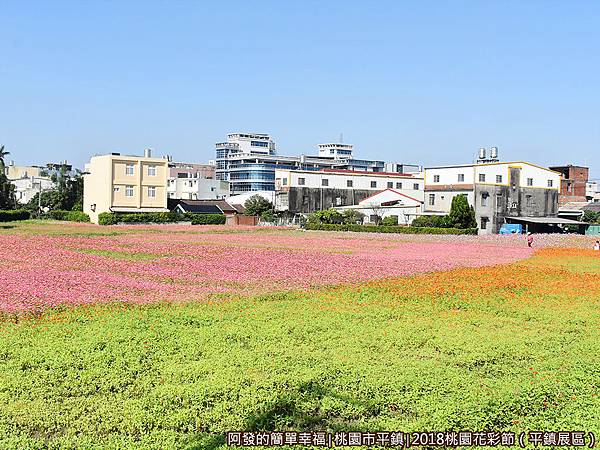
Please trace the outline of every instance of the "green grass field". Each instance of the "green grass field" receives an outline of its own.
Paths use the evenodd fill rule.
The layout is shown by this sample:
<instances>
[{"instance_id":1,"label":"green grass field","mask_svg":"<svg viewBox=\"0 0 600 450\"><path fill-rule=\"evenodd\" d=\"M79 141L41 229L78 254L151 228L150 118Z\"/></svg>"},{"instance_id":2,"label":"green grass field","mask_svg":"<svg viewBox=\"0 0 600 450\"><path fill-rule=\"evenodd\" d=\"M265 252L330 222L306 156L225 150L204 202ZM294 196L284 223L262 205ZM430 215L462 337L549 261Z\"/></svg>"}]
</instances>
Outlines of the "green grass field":
<instances>
[{"instance_id":1,"label":"green grass field","mask_svg":"<svg viewBox=\"0 0 600 450\"><path fill-rule=\"evenodd\" d=\"M463 269L345 287L253 297L241 297L219 302L136 306L110 305L49 310L38 316L6 316L0 324L0 448L225 448L223 433L229 430L488 430L582 430L600 433L600 258L589 250L540 250L533 258L505 266L482 269Z\"/></svg>"}]
</instances>

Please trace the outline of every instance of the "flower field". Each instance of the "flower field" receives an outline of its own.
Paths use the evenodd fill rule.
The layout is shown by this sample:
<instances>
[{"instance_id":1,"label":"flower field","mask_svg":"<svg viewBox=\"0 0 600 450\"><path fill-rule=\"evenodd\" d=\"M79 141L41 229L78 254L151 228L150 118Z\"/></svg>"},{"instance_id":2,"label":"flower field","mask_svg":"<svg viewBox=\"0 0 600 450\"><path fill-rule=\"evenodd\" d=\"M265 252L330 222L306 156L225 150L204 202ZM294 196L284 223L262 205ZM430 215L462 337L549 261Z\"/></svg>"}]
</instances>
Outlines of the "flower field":
<instances>
[{"instance_id":1,"label":"flower field","mask_svg":"<svg viewBox=\"0 0 600 450\"><path fill-rule=\"evenodd\" d=\"M243 294L258 294L276 291L313 288L321 286L358 282L468 266L474 267L508 263L527 257L531 252L521 240L508 239L503 242L479 242L472 237L465 239L414 240L392 236L378 237L355 235L350 238L334 233L318 233L283 230L274 230L225 232L226 227L214 227L198 233L196 227L158 226L141 228L134 226L117 228L111 235L86 234L87 230L98 229L88 225L47 225L38 230L25 227L0 234L0 245L5 254L0 260L0 284L4 287L0 297L0 311L7 313L29 312L66 304L73 305L115 301L141 303L156 301L177 301L204 300L220 295Z\"/></svg>"},{"instance_id":2,"label":"flower field","mask_svg":"<svg viewBox=\"0 0 600 450\"><path fill-rule=\"evenodd\" d=\"M214 227L107 227L29 222L0 229L4 315L0 323L0 448L173 449L225 449L224 433L229 430L346 430L371 431L496 430L500 431L573 430L600 433L600 255L589 249L593 240L582 236L536 236L534 254L516 236L364 236L359 234Z\"/></svg>"}]
</instances>

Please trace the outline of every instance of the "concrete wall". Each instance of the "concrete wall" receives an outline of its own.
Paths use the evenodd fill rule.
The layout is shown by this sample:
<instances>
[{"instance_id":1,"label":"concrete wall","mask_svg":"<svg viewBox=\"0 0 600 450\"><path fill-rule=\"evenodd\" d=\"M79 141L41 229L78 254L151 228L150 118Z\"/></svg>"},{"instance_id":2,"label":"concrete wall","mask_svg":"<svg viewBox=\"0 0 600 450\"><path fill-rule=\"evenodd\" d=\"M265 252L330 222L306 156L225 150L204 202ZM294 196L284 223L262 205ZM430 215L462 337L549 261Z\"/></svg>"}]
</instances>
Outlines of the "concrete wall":
<instances>
[{"instance_id":1,"label":"concrete wall","mask_svg":"<svg viewBox=\"0 0 600 450\"><path fill-rule=\"evenodd\" d=\"M346 206L355 205L362 200L378 192L377 190L342 189L328 188L308 188L292 187L286 192L278 193L278 205L286 200L281 200L281 196L286 196L287 202L287 208L290 213L309 213L338 206Z\"/></svg>"},{"instance_id":2,"label":"concrete wall","mask_svg":"<svg viewBox=\"0 0 600 450\"><path fill-rule=\"evenodd\" d=\"M559 193L557 189L549 189L529 187L519 187L518 179L521 175L519 169L511 169L511 179L516 182L514 186L508 186L476 185L474 193L476 220L480 230L480 234L488 234L497 233L504 222L504 217L538 217L555 216L558 211L558 199ZM482 218L488 218L488 223L486 229L482 229ZM487 205L484 205L483 196L487 197Z\"/></svg>"}]
</instances>

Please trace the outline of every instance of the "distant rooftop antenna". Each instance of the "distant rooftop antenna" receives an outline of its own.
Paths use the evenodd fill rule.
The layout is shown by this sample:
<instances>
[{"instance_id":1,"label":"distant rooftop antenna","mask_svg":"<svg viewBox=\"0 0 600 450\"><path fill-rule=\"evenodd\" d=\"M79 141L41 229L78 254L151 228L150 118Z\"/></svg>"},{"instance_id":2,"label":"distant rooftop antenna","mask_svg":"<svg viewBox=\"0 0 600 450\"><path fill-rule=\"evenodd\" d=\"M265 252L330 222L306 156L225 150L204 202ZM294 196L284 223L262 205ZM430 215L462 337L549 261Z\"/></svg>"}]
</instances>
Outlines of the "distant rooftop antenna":
<instances>
[{"instance_id":1,"label":"distant rooftop antenna","mask_svg":"<svg viewBox=\"0 0 600 450\"><path fill-rule=\"evenodd\" d=\"M340 141L338 142L343 143L343 133L340 133Z\"/></svg>"}]
</instances>

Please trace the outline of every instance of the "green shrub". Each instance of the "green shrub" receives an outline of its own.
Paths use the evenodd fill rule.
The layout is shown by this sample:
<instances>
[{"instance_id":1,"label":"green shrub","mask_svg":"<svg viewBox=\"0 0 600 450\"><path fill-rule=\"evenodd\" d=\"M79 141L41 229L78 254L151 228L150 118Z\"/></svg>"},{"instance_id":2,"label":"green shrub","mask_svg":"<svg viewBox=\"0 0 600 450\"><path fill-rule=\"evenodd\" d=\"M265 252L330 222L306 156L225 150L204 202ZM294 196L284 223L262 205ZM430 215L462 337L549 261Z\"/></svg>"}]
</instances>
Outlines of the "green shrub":
<instances>
[{"instance_id":1,"label":"green shrub","mask_svg":"<svg viewBox=\"0 0 600 450\"><path fill-rule=\"evenodd\" d=\"M330 209L315 212L309 215L308 219L308 223L321 224L340 224L344 221L344 217L341 213L331 207Z\"/></svg>"},{"instance_id":2,"label":"green shrub","mask_svg":"<svg viewBox=\"0 0 600 450\"><path fill-rule=\"evenodd\" d=\"M349 224L353 224L362 223L363 219L366 215L354 209L346 209L342 214L342 223Z\"/></svg>"},{"instance_id":3,"label":"green shrub","mask_svg":"<svg viewBox=\"0 0 600 450\"><path fill-rule=\"evenodd\" d=\"M82 222L90 222L90 217L86 214L81 211L52 210L45 215L40 218L47 218L53 220L63 221Z\"/></svg>"},{"instance_id":4,"label":"green shrub","mask_svg":"<svg viewBox=\"0 0 600 450\"><path fill-rule=\"evenodd\" d=\"M130 224L161 223L172 223L182 221L190 221L194 225L214 224L217 225L224 224L226 219L224 215L218 214L206 214L186 213L182 215L170 212L144 213L110 213L107 212L99 214L99 225L112 225L120 223Z\"/></svg>"},{"instance_id":5,"label":"green shrub","mask_svg":"<svg viewBox=\"0 0 600 450\"><path fill-rule=\"evenodd\" d=\"M417 227L444 228L450 228L452 227L449 221L448 216L424 215L415 218L412 222L410 226Z\"/></svg>"},{"instance_id":6,"label":"green shrub","mask_svg":"<svg viewBox=\"0 0 600 450\"><path fill-rule=\"evenodd\" d=\"M186 213L184 216L185 219L191 221L192 225L221 225L226 223L226 216L221 214L204 214L190 213Z\"/></svg>"},{"instance_id":7,"label":"green shrub","mask_svg":"<svg viewBox=\"0 0 600 450\"><path fill-rule=\"evenodd\" d=\"M0 222L4 222L24 220L28 220L31 216L29 211L23 210L0 210Z\"/></svg>"},{"instance_id":8,"label":"green shrub","mask_svg":"<svg viewBox=\"0 0 600 450\"><path fill-rule=\"evenodd\" d=\"M104 213L100 213L98 217L98 221L99 225L113 225L117 223L118 222L117 218L117 214L108 212L102 212Z\"/></svg>"},{"instance_id":9,"label":"green shrub","mask_svg":"<svg viewBox=\"0 0 600 450\"><path fill-rule=\"evenodd\" d=\"M368 225L338 224L321 224L307 223L304 229L311 230L336 231L371 232L378 233L424 234L450 234L461 235L465 234L474 235L478 233L476 228L465 229L451 228L443 228L403 226L388 226L382 225L378 226Z\"/></svg>"},{"instance_id":10,"label":"green shrub","mask_svg":"<svg viewBox=\"0 0 600 450\"><path fill-rule=\"evenodd\" d=\"M383 218L381 222L381 225L384 226L397 226L398 224L398 216L394 215L390 216L388 216Z\"/></svg>"}]
</instances>

